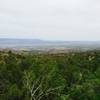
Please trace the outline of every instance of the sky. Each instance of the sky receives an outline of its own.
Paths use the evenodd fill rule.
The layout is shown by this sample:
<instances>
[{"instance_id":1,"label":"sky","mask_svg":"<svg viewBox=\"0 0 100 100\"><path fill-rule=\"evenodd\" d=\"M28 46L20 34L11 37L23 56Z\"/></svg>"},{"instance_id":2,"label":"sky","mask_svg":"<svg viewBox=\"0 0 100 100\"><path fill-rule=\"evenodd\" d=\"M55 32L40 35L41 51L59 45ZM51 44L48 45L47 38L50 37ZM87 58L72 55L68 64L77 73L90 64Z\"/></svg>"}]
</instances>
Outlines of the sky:
<instances>
[{"instance_id":1,"label":"sky","mask_svg":"<svg viewBox=\"0 0 100 100\"><path fill-rule=\"evenodd\" d=\"M28 38L35 39L54 40L80 40L84 41L87 40L91 40L95 41L100 40L100 0L0 0L0 38Z\"/></svg>"}]
</instances>

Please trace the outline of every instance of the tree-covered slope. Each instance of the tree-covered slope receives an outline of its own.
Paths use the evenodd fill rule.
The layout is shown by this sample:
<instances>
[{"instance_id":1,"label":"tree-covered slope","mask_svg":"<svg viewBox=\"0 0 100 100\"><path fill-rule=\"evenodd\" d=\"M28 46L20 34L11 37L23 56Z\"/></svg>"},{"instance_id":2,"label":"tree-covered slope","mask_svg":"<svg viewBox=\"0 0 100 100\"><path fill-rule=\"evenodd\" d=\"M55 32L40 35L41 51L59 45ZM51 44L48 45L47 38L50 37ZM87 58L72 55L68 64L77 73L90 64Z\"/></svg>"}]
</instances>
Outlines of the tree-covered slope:
<instances>
[{"instance_id":1,"label":"tree-covered slope","mask_svg":"<svg viewBox=\"0 0 100 100\"><path fill-rule=\"evenodd\" d=\"M100 100L100 51L91 51L87 52L82 52L74 53L76 52L64 54L30 54L32 55L24 54L17 54L10 52L0 52L0 100Z\"/></svg>"}]
</instances>

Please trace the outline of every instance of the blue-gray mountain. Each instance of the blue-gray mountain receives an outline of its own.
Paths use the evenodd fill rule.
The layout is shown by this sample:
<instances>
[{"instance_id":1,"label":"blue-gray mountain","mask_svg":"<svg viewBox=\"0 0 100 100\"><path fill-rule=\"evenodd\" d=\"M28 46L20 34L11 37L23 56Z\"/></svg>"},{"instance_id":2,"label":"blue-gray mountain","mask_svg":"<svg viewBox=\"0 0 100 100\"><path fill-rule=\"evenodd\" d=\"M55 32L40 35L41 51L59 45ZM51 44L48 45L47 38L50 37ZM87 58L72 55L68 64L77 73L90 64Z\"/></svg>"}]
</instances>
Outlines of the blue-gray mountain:
<instances>
[{"instance_id":1,"label":"blue-gray mountain","mask_svg":"<svg viewBox=\"0 0 100 100\"><path fill-rule=\"evenodd\" d=\"M43 48L47 49L48 48L52 49L57 48L64 48L62 49L67 48L73 48L71 49L76 48L92 49L91 48L95 49L99 49L100 47L100 41L48 41L36 39L14 39L0 38L0 48L18 48L16 49L20 48L35 49L39 48L37 49L43 49Z\"/></svg>"}]
</instances>

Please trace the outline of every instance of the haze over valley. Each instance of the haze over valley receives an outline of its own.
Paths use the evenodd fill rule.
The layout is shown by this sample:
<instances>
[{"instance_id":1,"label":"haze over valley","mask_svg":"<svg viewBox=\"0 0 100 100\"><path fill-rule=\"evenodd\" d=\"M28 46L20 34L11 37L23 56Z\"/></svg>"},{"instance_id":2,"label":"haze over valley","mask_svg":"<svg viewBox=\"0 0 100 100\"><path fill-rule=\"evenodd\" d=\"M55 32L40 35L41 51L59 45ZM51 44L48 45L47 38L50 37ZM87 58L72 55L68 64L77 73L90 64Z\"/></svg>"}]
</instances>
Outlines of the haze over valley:
<instances>
[{"instance_id":1,"label":"haze over valley","mask_svg":"<svg viewBox=\"0 0 100 100\"><path fill-rule=\"evenodd\" d=\"M78 51L83 51L92 50L96 49L94 50L99 50L100 48L100 41L51 41L47 40L33 39L18 39L4 38L0 38L0 49L3 50L14 50L18 51L22 50L29 51L33 51L37 50L35 51L51 52L63 52Z\"/></svg>"}]
</instances>

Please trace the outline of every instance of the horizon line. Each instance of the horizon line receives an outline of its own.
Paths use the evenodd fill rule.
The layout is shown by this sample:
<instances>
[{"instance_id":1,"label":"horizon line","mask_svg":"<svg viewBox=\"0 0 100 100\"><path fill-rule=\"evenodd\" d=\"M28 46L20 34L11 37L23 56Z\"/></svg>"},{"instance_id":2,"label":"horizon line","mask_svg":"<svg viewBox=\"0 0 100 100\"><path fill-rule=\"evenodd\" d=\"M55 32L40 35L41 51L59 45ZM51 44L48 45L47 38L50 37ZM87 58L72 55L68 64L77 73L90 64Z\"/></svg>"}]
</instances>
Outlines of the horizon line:
<instances>
[{"instance_id":1,"label":"horizon line","mask_svg":"<svg viewBox=\"0 0 100 100\"><path fill-rule=\"evenodd\" d=\"M74 41L78 42L76 41L85 42L96 42L100 41L100 40L75 40L77 39L73 40L67 40L63 39L65 40L61 39L56 39L58 40L54 39L56 40L46 39L34 38L17 38L13 37L15 38L11 37L12 38L8 37L0 37L0 39L11 39L15 40L13 39L22 40L34 40L47 41L56 42L56 41L61 42L65 42L69 41L67 42L71 41L76 42Z\"/></svg>"}]
</instances>

